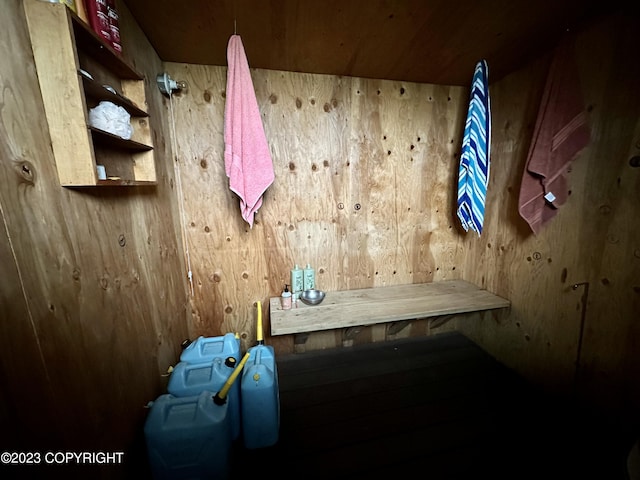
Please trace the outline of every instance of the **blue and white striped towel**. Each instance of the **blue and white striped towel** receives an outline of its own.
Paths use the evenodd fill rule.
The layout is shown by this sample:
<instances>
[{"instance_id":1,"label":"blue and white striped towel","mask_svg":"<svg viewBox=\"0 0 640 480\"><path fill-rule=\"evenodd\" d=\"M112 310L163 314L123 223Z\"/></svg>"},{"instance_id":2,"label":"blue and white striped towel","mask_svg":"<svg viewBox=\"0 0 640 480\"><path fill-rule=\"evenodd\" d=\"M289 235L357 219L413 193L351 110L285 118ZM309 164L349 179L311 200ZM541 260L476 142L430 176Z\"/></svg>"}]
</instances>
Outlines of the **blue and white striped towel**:
<instances>
[{"instance_id":1,"label":"blue and white striped towel","mask_svg":"<svg viewBox=\"0 0 640 480\"><path fill-rule=\"evenodd\" d=\"M485 60L481 60L475 68L471 89L468 113L463 138L462 149L459 168L457 214L465 231L474 230L480 235L483 227L486 194L489 177L490 155L491 118L488 82L488 67Z\"/></svg>"}]
</instances>

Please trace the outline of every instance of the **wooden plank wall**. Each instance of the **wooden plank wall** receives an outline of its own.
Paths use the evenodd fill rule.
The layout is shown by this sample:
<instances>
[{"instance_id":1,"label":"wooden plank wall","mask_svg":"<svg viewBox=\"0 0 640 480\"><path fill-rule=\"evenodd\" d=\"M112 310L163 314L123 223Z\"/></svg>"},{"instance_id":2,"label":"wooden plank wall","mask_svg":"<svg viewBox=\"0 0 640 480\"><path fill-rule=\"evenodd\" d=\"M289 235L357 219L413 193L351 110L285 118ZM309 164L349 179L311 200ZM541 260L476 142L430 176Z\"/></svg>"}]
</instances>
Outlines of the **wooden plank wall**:
<instances>
[{"instance_id":1,"label":"wooden plank wall","mask_svg":"<svg viewBox=\"0 0 640 480\"><path fill-rule=\"evenodd\" d=\"M20 0L9 0L2 8L0 47L13 53L0 59L0 204L3 223L0 244L3 274L0 278L0 382L5 386L0 404L0 427L18 437L2 436L2 447L45 445L58 448L125 450L141 432L143 405L164 389L163 371L176 360L183 337L239 331L245 348L255 341L255 302L279 294L293 264L310 262L317 270L319 288L333 290L464 278L512 300L512 310L501 314L463 315L439 329L460 329L504 363L553 388L570 390L580 349L580 393L628 411L638 411L640 376L636 355L640 294L639 226L634 207L638 204L640 169L631 167L628 157L640 154L638 64L633 62L637 19L621 17L592 27L579 37L580 66L595 140L573 165L571 199L544 233L534 238L518 216L515 201L547 65L544 58L492 85L494 124L492 173L486 229L481 238L461 232L454 214L458 154L467 100L466 88L260 70L252 72L277 175L252 230L240 218L237 199L229 191L223 163L224 67L176 64L162 65L122 4L120 14L125 52L145 74L160 185L152 189L72 190L59 187ZM397 331L381 327L311 334L304 345L293 338L269 339L280 353L431 333L426 320ZM158 94L154 76L164 70L189 87L170 101ZM193 296L185 276L188 264L193 272ZM586 325L581 350L578 341L583 317ZM171 152L174 139L177 146L175 172Z\"/></svg>"},{"instance_id":2,"label":"wooden plank wall","mask_svg":"<svg viewBox=\"0 0 640 480\"><path fill-rule=\"evenodd\" d=\"M162 98L155 84L155 75L161 71L161 63L123 8L120 16L125 53L147 77L146 85L154 137L159 184L154 188L66 189L59 185L21 0L3 2L0 24L0 48L11 55L2 55L0 82L0 254L2 270L0 277L0 381L2 385L0 424L2 449L41 448L83 451L128 451L140 435L146 403L165 390L165 370L176 361L181 342L187 335L185 274L169 146L168 123L162 111ZM117 467L112 468L106 478L116 478Z\"/></svg>"},{"instance_id":3,"label":"wooden plank wall","mask_svg":"<svg viewBox=\"0 0 640 480\"><path fill-rule=\"evenodd\" d=\"M454 180L467 94L465 88L262 70L253 70L254 84L274 162L275 181L267 191L253 229L240 218L238 199L229 190L223 159L223 127L227 67L167 63L167 70L175 80L186 81L189 89L172 98L185 214L185 228L194 282L193 313L190 328L192 335L217 335L227 331L239 332L246 348L255 342L255 304L260 299L267 319L269 298L280 294L294 264L310 264L317 270L317 287L329 291L459 278L460 238L453 225L452 213ZM341 344L343 332L313 333L306 343L309 348L322 348ZM360 340L385 339L385 326L369 328ZM281 352L293 350L291 337L278 346Z\"/></svg>"},{"instance_id":4,"label":"wooden plank wall","mask_svg":"<svg viewBox=\"0 0 640 480\"><path fill-rule=\"evenodd\" d=\"M582 375L578 390L620 407L638 404L638 368L632 359L638 331L633 319L638 318L638 223L632 209L638 194L638 170L629 166L629 156L638 153L636 70L621 59L631 58L633 18L618 17L580 32L578 44L580 69L593 127L593 142L572 166L572 196L555 221L536 237L516 212L519 186L549 61L546 55L491 86L494 119L491 182L485 231L481 237L462 232L454 213L458 155L467 101L465 88L253 69L252 76L274 162L276 180L269 189L253 230L240 219L237 198L229 191L223 163L223 127L226 74L224 67L166 63L172 78L188 82L189 90L173 97L180 175L184 192L186 239L194 277L190 335L239 331L246 348L255 340L255 304L258 299L266 309L268 297L279 294L293 264L311 263L317 270L319 289L334 290L465 278L513 301L509 312L459 316L438 330L460 329L501 360L549 389L572 393L576 375ZM303 338L270 339L280 353L383 340L392 336L385 325L347 331L318 332ZM429 324L421 320L398 332L397 336L430 334ZM598 394L605 384L617 395ZM576 373L576 356L580 355L580 373ZM593 52L598 52L598 68L594 67Z\"/></svg>"},{"instance_id":5,"label":"wooden plank wall","mask_svg":"<svg viewBox=\"0 0 640 480\"><path fill-rule=\"evenodd\" d=\"M630 158L640 155L640 68L637 63L627 61L637 53L637 33L640 21L637 17L620 15L599 21L577 34L576 43L581 83L592 131L592 142L572 163L569 177L571 196L551 224L535 237L517 213L517 197L548 58L510 76L491 88L494 114L492 185L488 196L487 229L479 241L466 239L465 278L508 298L513 302L510 314L499 319L466 319L454 325L498 358L544 386L579 398L590 405L615 408L628 424L639 421L640 391L640 363L636 360L640 335L640 223L637 212L640 195L640 169L631 166Z\"/></svg>"}]
</instances>

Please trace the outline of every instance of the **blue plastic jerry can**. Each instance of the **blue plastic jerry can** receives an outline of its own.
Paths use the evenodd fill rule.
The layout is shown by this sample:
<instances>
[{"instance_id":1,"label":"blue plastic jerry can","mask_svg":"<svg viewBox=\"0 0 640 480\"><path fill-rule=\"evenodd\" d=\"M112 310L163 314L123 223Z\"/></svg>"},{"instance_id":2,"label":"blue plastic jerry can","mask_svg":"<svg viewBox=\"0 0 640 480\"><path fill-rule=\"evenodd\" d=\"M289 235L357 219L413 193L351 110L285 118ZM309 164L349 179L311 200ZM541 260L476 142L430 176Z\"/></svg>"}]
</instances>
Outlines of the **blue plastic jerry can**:
<instances>
[{"instance_id":1,"label":"blue plastic jerry can","mask_svg":"<svg viewBox=\"0 0 640 480\"><path fill-rule=\"evenodd\" d=\"M198 395L203 391L210 391L217 392L224 384L237 365L236 359L231 356L224 359L217 357L210 361L202 363L195 363L179 362L172 371L167 387L168 393L178 397L193 396ZM232 432L232 440L237 439L240 435L240 382L234 382L229 392L227 400Z\"/></svg>"},{"instance_id":2,"label":"blue plastic jerry can","mask_svg":"<svg viewBox=\"0 0 640 480\"><path fill-rule=\"evenodd\" d=\"M224 480L230 477L230 469L232 446L232 429L229 408L228 395L249 357L247 352L240 362L231 373L220 390L215 393L205 390L196 396L176 397L170 394L164 394L150 404L150 412L145 422L144 431L149 461L154 480L206 480L217 479Z\"/></svg>"},{"instance_id":3,"label":"blue plastic jerry can","mask_svg":"<svg viewBox=\"0 0 640 480\"><path fill-rule=\"evenodd\" d=\"M234 357L237 363L240 361L240 340L237 335L227 332L224 336L208 337L201 336L187 346L182 352L180 357L180 361L191 363L198 363L209 362L216 358L221 358Z\"/></svg>"},{"instance_id":4,"label":"blue plastic jerry can","mask_svg":"<svg viewBox=\"0 0 640 480\"><path fill-rule=\"evenodd\" d=\"M241 386L241 416L243 443L246 448L253 449L272 446L277 443L279 437L280 417L280 408L277 366L273 347L265 345L262 338L262 328L261 305L258 301L258 328L257 333L258 345L249 348L247 352L249 356L242 373Z\"/></svg>"},{"instance_id":5,"label":"blue plastic jerry can","mask_svg":"<svg viewBox=\"0 0 640 480\"><path fill-rule=\"evenodd\" d=\"M170 394L163 394L151 403L150 411L146 420L144 430L149 462L154 480L200 480L216 478L224 479L229 478L231 454L231 426L227 404L217 405L214 401L215 392L203 391L198 396L176 397Z\"/></svg>"},{"instance_id":6,"label":"blue plastic jerry can","mask_svg":"<svg viewBox=\"0 0 640 480\"><path fill-rule=\"evenodd\" d=\"M279 437L280 413L278 378L273 348L265 345L259 345L249 349L249 359L244 369L241 384L241 413L243 442L246 448L253 449L272 446L277 443Z\"/></svg>"}]
</instances>

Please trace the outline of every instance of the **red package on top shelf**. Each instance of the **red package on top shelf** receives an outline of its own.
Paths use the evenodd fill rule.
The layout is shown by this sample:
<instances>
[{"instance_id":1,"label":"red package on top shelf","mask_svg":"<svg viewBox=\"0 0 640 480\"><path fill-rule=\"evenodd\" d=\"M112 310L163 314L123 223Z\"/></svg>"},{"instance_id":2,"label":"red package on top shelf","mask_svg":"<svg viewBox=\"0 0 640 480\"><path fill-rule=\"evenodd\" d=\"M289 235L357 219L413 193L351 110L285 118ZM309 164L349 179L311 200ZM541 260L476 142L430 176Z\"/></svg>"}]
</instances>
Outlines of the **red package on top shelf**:
<instances>
[{"instance_id":1,"label":"red package on top shelf","mask_svg":"<svg viewBox=\"0 0 640 480\"><path fill-rule=\"evenodd\" d=\"M84 0L87 15L91 28L109 44L112 42L111 31L108 12L107 0Z\"/></svg>"},{"instance_id":2,"label":"red package on top shelf","mask_svg":"<svg viewBox=\"0 0 640 480\"><path fill-rule=\"evenodd\" d=\"M106 0L107 4L108 15L110 31L111 43L115 51L120 54L122 53L122 47L120 39L119 22L119 18L115 4L115 0Z\"/></svg>"}]
</instances>

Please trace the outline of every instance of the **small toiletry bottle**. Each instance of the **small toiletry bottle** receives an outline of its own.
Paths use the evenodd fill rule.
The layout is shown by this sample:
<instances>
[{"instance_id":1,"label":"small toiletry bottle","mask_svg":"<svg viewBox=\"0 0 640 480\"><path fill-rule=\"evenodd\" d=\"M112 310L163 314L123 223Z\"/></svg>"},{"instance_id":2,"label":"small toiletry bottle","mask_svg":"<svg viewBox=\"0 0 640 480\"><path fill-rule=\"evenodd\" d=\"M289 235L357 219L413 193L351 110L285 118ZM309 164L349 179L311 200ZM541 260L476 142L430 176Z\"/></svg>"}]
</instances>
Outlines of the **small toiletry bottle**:
<instances>
[{"instance_id":1,"label":"small toiletry bottle","mask_svg":"<svg viewBox=\"0 0 640 480\"><path fill-rule=\"evenodd\" d=\"M292 295L288 288L290 286L286 284L285 283L285 287L283 293L282 291L281 300L283 310L288 310L292 308Z\"/></svg>"},{"instance_id":2,"label":"small toiletry bottle","mask_svg":"<svg viewBox=\"0 0 640 480\"><path fill-rule=\"evenodd\" d=\"M303 289L303 270L299 268L298 264L295 264L294 268L291 271L291 282L292 298L294 302L297 301Z\"/></svg>"},{"instance_id":3,"label":"small toiletry bottle","mask_svg":"<svg viewBox=\"0 0 640 480\"><path fill-rule=\"evenodd\" d=\"M311 267L309 263L308 263L303 272L303 289L306 290L315 289L315 270Z\"/></svg>"}]
</instances>

